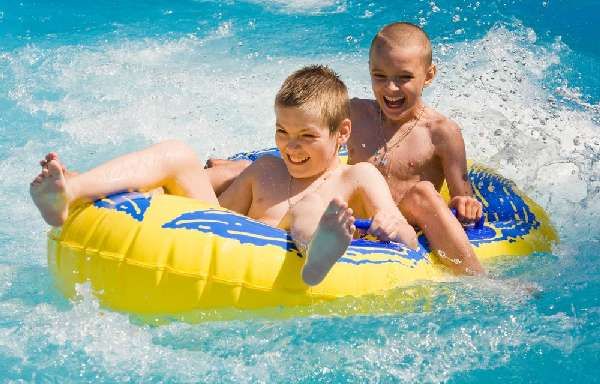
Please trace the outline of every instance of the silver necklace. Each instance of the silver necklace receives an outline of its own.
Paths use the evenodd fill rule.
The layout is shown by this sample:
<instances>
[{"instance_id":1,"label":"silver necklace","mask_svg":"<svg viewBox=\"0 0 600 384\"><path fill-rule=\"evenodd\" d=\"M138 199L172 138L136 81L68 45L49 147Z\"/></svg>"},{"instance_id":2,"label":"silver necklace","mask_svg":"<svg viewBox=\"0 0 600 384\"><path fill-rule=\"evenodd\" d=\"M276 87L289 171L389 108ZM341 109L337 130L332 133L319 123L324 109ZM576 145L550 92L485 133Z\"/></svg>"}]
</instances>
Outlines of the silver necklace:
<instances>
[{"instance_id":1,"label":"silver necklace","mask_svg":"<svg viewBox=\"0 0 600 384\"><path fill-rule=\"evenodd\" d=\"M387 179L390 170L389 161L387 155L401 143L413 129L420 120L425 110L425 106L423 106L417 116L413 124L403 131L392 145L388 146L387 142L385 139L383 128L383 118L382 109L379 107L379 114L378 135L383 144L374 157L375 164L382 172Z\"/></svg>"},{"instance_id":2,"label":"silver necklace","mask_svg":"<svg viewBox=\"0 0 600 384\"><path fill-rule=\"evenodd\" d=\"M337 164L334 168L329 170L325 172L320 176L320 180L316 180L310 185L309 185L300 198L298 198L293 204L291 200L292 186L293 178L291 174L289 174L288 190L287 196L288 208L290 209L302 199L306 194L310 192L315 191L325 182L338 167Z\"/></svg>"}]
</instances>

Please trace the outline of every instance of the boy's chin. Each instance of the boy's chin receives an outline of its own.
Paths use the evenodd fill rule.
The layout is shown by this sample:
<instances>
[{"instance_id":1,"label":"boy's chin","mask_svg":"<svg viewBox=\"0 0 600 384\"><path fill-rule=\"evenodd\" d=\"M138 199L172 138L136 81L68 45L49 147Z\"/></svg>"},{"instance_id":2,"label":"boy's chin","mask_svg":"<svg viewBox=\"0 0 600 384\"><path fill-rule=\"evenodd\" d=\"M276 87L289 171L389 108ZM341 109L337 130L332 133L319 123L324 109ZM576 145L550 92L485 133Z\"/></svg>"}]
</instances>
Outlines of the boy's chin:
<instances>
[{"instance_id":1,"label":"boy's chin","mask_svg":"<svg viewBox=\"0 0 600 384\"><path fill-rule=\"evenodd\" d=\"M310 172L306 172L292 171L288 167L288 172L292 178L296 179L300 179L309 178L313 176Z\"/></svg>"},{"instance_id":2,"label":"boy's chin","mask_svg":"<svg viewBox=\"0 0 600 384\"><path fill-rule=\"evenodd\" d=\"M389 107L386 105L383 109L383 113L388 120L403 120L407 115L415 106L415 104L409 105L405 103L405 104L399 107Z\"/></svg>"},{"instance_id":3,"label":"boy's chin","mask_svg":"<svg viewBox=\"0 0 600 384\"><path fill-rule=\"evenodd\" d=\"M323 172L315 172L314 170L310 170L306 169L303 170L288 166L287 169L290 176L296 179L302 179L314 177L319 175Z\"/></svg>"}]
</instances>

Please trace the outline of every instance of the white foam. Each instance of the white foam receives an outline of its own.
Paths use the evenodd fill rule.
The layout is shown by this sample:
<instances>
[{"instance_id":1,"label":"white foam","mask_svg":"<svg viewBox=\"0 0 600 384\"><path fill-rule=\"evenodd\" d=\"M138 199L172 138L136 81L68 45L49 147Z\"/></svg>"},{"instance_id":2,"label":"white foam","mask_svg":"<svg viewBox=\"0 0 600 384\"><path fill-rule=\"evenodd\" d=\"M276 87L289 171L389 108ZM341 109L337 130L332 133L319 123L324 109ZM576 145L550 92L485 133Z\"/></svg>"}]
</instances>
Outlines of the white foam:
<instances>
[{"instance_id":1,"label":"white foam","mask_svg":"<svg viewBox=\"0 0 600 384\"><path fill-rule=\"evenodd\" d=\"M592 215L600 211L599 196L594 184L600 176L600 167L593 165L600 154L600 134L597 122L597 107L583 103L572 105L556 99L555 94L574 95L568 89L545 89L544 77L551 74L552 66L561 63L561 56L568 48L559 42L550 46L536 46L528 28L509 30L501 25L491 29L483 39L453 46L439 45L439 75L430 91L433 104L459 123L462 127L469 156L496 168L504 175L516 181L519 186L543 204L556 221L569 223L573 209L582 204L590 205ZM570 101L577 102L577 97L571 97Z\"/></svg>"},{"instance_id":2,"label":"white foam","mask_svg":"<svg viewBox=\"0 0 600 384\"><path fill-rule=\"evenodd\" d=\"M261 5L271 10L278 12L295 14L295 13L318 14L325 14L346 12L347 6L347 2L344 0L291 0L293 1L285 0L244 0L247 2Z\"/></svg>"},{"instance_id":3,"label":"white foam","mask_svg":"<svg viewBox=\"0 0 600 384\"><path fill-rule=\"evenodd\" d=\"M241 65L233 62L217 67L214 61L206 63L210 49L204 48L204 41L193 37L188 37L173 41L153 41L149 40L102 45L98 47L64 47L54 50L45 50L29 46L12 57L16 84L10 96L23 108L32 112L42 112L57 120L45 123L45 128L64 132L80 143L103 145L120 143L132 137L142 137L154 142L166 138L178 138L198 143L201 152L208 153L215 147L224 152L224 143L213 139L215 131L230 136L249 131L258 132L272 129L272 99L279 80L271 70L245 71L252 63L248 62ZM40 88L49 90L61 96L55 100L39 99L34 95ZM42 57L44 62L36 68L29 67L30 56Z\"/></svg>"}]
</instances>

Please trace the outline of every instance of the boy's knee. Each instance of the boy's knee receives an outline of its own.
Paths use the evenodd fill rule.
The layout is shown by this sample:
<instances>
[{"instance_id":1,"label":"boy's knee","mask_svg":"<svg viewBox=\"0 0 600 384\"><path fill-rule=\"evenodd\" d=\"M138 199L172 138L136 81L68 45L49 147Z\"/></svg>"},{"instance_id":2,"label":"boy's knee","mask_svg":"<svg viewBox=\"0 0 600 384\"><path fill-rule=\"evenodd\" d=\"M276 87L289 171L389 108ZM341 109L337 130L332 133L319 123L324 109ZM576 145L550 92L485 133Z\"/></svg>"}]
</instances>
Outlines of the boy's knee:
<instances>
[{"instance_id":1,"label":"boy's knee","mask_svg":"<svg viewBox=\"0 0 600 384\"><path fill-rule=\"evenodd\" d=\"M199 160L195 151L189 145L182 141L178 140L167 140L163 141L156 145L160 153L164 156L166 160L170 160L177 165L182 165L199 164Z\"/></svg>"},{"instance_id":2,"label":"boy's knee","mask_svg":"<svg viewBox=\"0 0 600 384\"><path fill-rule=\"evenodd\" d=\"M414 207L426 207L430 208L439 204L443 204L443 200L437 191L432 183L428 181L420 181L411 188L407 193L404 200L406 200L406 204L409 204Z\"/></svg>"}]
</instances>

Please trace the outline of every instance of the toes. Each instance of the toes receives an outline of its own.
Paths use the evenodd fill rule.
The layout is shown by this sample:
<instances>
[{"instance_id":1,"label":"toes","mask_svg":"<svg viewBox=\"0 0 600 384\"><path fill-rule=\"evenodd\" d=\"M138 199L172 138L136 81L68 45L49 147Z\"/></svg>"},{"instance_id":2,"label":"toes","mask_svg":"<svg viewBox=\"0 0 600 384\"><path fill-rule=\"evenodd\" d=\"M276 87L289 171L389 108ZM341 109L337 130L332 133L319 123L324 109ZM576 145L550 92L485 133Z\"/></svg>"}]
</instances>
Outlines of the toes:
<instances>
[{"instance_id":1,"label":"toes","mask_svg":"<svg viewBox=\"0 0 600 384\"><path fill-rule=\"evenodd\" d=\"M333 198L329 203L325 211L325 214L331 215L335 215L336 216L340 214L344 208L343 206L343 202L339 199L337 198Z\"/></svg>"},{"instance_id":2,"label":"toes","mask_svg":"<svg viewBox=\"0 0 600 384\"><path fill-rule=\"evenodd\" d=\"M340 215L340 220L345 222L351 219L354 220L352 208L347 208L343 210L343 211Z\"/></svg>"},{"instance_id":3,"label":"toes","mask_svg":"<svg viewBox=\"0 0 600 384\"><path fill-rule=\"evenodd\" d=\"M49 162L54 160L58 161L58 155L54 152L50 152L43 158L45 159L40 160L39 164L43 167L47 167L47 166Z\"/></svg>"},{"instance_id":4,"label":"toes","mask_svg":"<svg viewBox=\"0 0 600 384\"><path fill-rule=\"evenodd\" d=\"M55 160L52 160L48 163L47 172L51 177L58 177L62 174L63 170L63 168L59 162Z\"/></svg>"}]
</instances>

